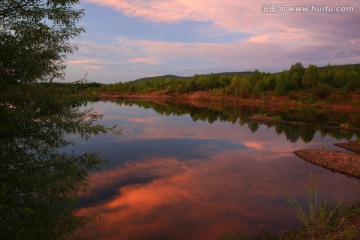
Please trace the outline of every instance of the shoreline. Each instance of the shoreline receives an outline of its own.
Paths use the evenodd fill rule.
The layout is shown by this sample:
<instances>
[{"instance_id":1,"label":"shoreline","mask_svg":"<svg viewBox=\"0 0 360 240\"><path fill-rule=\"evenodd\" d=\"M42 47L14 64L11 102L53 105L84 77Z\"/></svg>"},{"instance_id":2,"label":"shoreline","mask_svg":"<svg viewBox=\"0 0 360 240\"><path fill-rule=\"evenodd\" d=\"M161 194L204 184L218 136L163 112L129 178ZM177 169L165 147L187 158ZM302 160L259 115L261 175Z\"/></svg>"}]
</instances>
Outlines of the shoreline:
<instances>
[{"instance_id":1,"label":"shoreline","mask_svg":"<svg viewBox=\"0 0 360 240\"><path fill-rule=\"evenodd\" d=\"M360 155L355 153L347 153L339 151L333 150L305 149L307 150L298 150L294 152L295 155L305 161L313 164L330 170L336 172L355 178L360 179Z\"/></svg>"},{"instance_id":2,"label":"shoreline","mask_svg":"<svg viewBox=\"0 0 360 240\"><path fill-rule=\"evenodd\" d=\"M293 152L296 156L308 162L330 170L336 172L355 178L360 179L360 141L348 141L350 142L339 143L335 143L334 145L347 150L351 152L345 152L337 150L328 150L310 149L298 150Z\"/></svg>"}]
</instances>

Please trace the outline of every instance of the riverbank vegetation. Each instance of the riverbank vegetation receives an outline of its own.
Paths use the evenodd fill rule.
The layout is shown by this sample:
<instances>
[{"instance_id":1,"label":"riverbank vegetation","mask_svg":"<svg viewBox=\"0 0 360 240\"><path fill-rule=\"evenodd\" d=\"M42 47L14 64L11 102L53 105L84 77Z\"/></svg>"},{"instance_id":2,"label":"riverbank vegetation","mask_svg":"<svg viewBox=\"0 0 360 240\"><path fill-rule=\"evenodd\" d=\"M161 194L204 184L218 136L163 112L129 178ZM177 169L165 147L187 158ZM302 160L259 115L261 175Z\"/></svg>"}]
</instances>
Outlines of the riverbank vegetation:
<instances>
[{"instance_id":1,"label":"riverbank vegetation","mask_svg":"<svg viewBox=\"0 0 360 240\"><path fill-rule=\"evenodd\" d=\"M104 84L87 88L84 92L94 95L141 95L152 94L152 96L166 95L179 98L197 92L205 92L209 94L202 95L203 100L211 99L214 96L224 96L235 97L243 99L255 98L256 99L267 99L271 97L280 97L282 101L295 101L308 104L327 102L336 103L345 103L350 104L356 107L360 107L360 64L353 64L318 67L315 65L310 65L306 68L300 63L295 63L287 70L275 73L269 73L259 71L210 74L195 75L192 77L179 77L170 75L141 79L124 83L120 82L115 84Z\"/></svg>"}]
</instances>

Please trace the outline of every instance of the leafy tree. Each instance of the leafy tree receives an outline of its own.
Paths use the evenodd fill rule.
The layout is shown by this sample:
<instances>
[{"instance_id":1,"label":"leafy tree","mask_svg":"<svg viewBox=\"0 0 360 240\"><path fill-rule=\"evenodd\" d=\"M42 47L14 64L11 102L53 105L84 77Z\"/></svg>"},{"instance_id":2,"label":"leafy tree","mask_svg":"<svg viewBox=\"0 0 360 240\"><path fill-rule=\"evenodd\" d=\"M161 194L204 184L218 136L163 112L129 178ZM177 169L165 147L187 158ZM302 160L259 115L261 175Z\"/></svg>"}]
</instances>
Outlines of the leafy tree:
<instances>
[{"instance_id":1,"label":"leafy tree","mask_svg":"<svg viewBox=\"0 0 360 240\"><path fill-rule=\"evenodd\" d=\"M347 78L348 82L345 87L345 88L348 92L357 91L355 90L360 90L360 74L356 72L352 71L347 73Z\"/></svg>"},{"instance_id":2,"label":"leafy tree","mask_svg":"<svg viewBox=\"0 0 360 240\"><path fill-rule=\"evenodd\" d=\"M270 74L264 78L265 85L265 89L268 90L274 90L276 85L276 80L274 74L271 74L270 76Z\"/></svg>"},{"instance_id":3,"label":"leafy tree","mask_svg":"<svg viewBox=\"0 0 360 240\"><path fill-rule=\"evenodd\" d=\"M234 75L231 80L230 87L233 95L238 96L239 96L240 92L241 79L240 79L238 75Z\"/></svg>"},{"instance_id":4,"label":"leafy tree","mask_svg":"<svg viewBox=\"0 0 360 240\"><path fill-rule=\"evenodd\" d=\"M172 84L173 84L174 80L170 77L166 78L164 84L166 85L164 86L168 86Z\"/></svg>"},{"instance_id":5,"label":"leafy tree","mask_svg":"<svg viewBox=\"0 0 360 240\"><path fill-rule=\"evenodd\" d=\"M297 84L294 80L290 79L287 78L287 73L285 72L280 73L276 74L276 81L275 92L279 95L283 95L287 93L288 91L296 89L297 85Z\"/></svg>"},{"instance_id":6,"label":"leafy tree","mask_svg":"<svg viewBox=\"0 0 360 240\"><path fill-rule=\"evenodd\" d=\"M204 91L209 90L210 82L206 75L195 75L194 79L197 86L198 90L202 90Z\"/></svg>"},{"instance_id":7,"label":"leafy tree","mask_svg":"<svg viewBox=\"0 0 360 240\"><path fill-rule=\"evenodd\" d=\"M304 75L305 71L304 67L303 67L302 63L299 62L292 65L289 71L289 79L296 82L298 86L301 86L302 79Z\"/></svg>"},{"instance_id":8,"label":"leafy tree","mask_svg":"<svg viewBox=\"0 0 360 240\"><path fill-rule=\"evenodd\" d=\"M187 84L187 86L186 91L191 92L196 91L196 85L194 80L191 80L190 83Z\"/></svg>"},{"instance_id":9,"label":"leafy tree","mask_svg":"<svg viewBox=\"0 0 360 240\"><path fill-rule=\"evenodd\" d=\"M347 76L346 72L341 70L337 70L335 73L334 77L334 81L333 85L338 88L342 88L346 85L348 81L347 80Z\"/></svg>"},{"instance_id":10,"label":"leafy tree","mask_svg":"<svg viewBox=\"0 0 360 240\"><path fill-rule=\"evenodd\" d=\"M330 86L334 86L332 87L336 86L334 84L334 80L335 74L333 70L332 70L330 66L327 66L325 71L322 71L320 74L320 78L321 82L329 85Z\"/></svg>"},{"instance_id":11,"label":"leafy tree","mask_svg":"<svg viewBox=\"0 0 360 240\"><path fill-rule=\"evenodd\" d=\"M66 54L73 53L77 47L68 40L79 35L85 29L76 26L84 11L75 9L74 5L78 3L78 0L1 0L0 5L0 81L13 83L20 82L34 82L37 80L51 80L55 78L62 78L64 74Z\"/></svg>"},{"instance_id":12,"label":"leafy tree","mask_svg":"<svg viewBox=\"0 0 360 240\"><path fill-rule=\"evenodd\" d=\"M304 74L304 76L302 82L302 86L305 88L311 88L315 87L319 84L320 78L320 72L317 66L315 65L309 65L309 66L306 70Z\"/></svg>"},{"instance_id":13,"label":"leafy tree","mask_svg":"<svg viewBox=\"0 0 360 240\"><path fill-rule=\"evenodd\" d=\"M257 82L253 90L253 95L254 97L258 97L262 96L265 89L266 85L264 80L261 80Z\"/></svg>"},{"instance_id":14,"label":"leafy tree","mask_svg":"<svg viewBox=\"0 0 360 240\"><path fill-rule=\"evenodd\" d=\"M240 81L240 97L245 98L249 97L251 92L250 91L250 83L248 78L247 77L243 77Z\"/></svg>"},{"instance_id":15,"label":"leafy tree","mask_svg":"<svg viewBox=\"0 0 360 240\"><path fill-rule=\"evenodd\" d=\"M256 83L262 79L262 73L257 69L255 69L253 73L250 75L249 80L249 91L252 92L254 87L255 87Z\"/></svg>"},{"instance_id":16,"label":"leafy tree","mask_svg":"<svg viewBox=\"0 0 360 240\"><path fill-rule=\"evenodd\" d=\"M77 192L84 190L86 186L88 171L99 167L104 161L92 152L79 155L62 153L58 150L73 143L66 140L65 135L71 133L87 138L95 134L106 133L108 129L95 123L100 116L89 111L80 111L79 107L83 106L84 102L68 95L65 91L41 84L35 82L42 80L51 80L64 77L66 55L77 49L69 40L82 32L83 28L76 25L83 14L82 10L77 10L73 7L79 0L1 0L0 5L0 182L0 239L73 239L77 228L82 226L91 218L76 216L74 212Z\"/></svg>"},{"instance_id":17,"label":"leafy tree","mask_svg":"<svg viewBox=\"0 0 360 240\"><path fill-rule=\"evenodd\" d=\"M224 75L221 75L220 80L220 85L221 87L225 87L229 85L230 85L231 81L229 78Z\"/></svg>"},{"instance_id":18,"label":"leafy tree","mask_svg":"<svg viewBox=\"0 0 360 240\"><path fill-rule=\"evenodd\" d=\"M220 87L220 80L219 76L213 73L211 73L211 74L207 76L208 82L208 89L214 89Z\"/></svg>"}]
</instances>

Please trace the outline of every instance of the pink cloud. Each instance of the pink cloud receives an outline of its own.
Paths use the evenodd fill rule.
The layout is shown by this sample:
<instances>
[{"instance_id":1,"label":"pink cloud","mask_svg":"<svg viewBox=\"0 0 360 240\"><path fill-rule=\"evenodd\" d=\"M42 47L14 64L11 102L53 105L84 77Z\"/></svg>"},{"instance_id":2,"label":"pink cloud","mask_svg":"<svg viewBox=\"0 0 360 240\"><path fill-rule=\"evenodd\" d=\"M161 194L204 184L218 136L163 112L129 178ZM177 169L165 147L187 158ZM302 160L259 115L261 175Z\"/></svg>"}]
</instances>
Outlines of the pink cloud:
<instances>
[{"instance_id":1,"label":"pink cloud","mask_svg":"<svg viewBox=\"0 0 360 240\"><path fill-rule=\"evenodd\" d=\"M69 64L74 65L92 64L98 64L102 62L98 60L88 59L80 59L78 60L72 60L68 61Z\"/></svg>"},{"instance_id":2,"label":"pink cloud","mask_svg":"<svg viewBox=\"0 0 360 240\"><path fill-rule=\"evenodd\" d=\"M110 64L114 64L114 62L111 62L106 60L92 59L80 59L76 60L69 60L68 63L71 66L79 66L83 68L88 69L98 70L104 68L105 65Z\"/></svg>"},{"instance_id":3,"label":"pink cloud","mask_svg":"<svg viewBox=\"0 0 360 240\"><path fill-rule=\"evenodd\" d=\"M181 1L167 0L146 1L136 0L131 1L127 0L87 0L87 2L97 4L102 6L106 6L111 7L127 15L132 16L142 17L149 20L156 21L177 22L185 19L198 20L206 20L202 16L197 14L189 8L189 3L182 3Z\"/></svg>"},{"instance_id":4,"label":"pink cloud","mask_svg":"<svg viewBox=\"0 0 360 240\"><path fill-rule=\"evenodd\" d=\"M84 65L84 68L97 70L98 69L102 69L103 67L104 66L90 65Z\"/></svg>"},{"instance_id":5,"label":"pink cloud","mask_svg":"<svg viewBox=\"0 0 360 240\"><path fill-rule=\"evenodd\" d=\"M260 150L264 149L263 145L259 142L244 142L244 144L245 146L259 150Z\"/></svg>"},{"instance_id":6,"label":"pink cloud","mask_svg":"<svg viewBox=\"0 0 360 240\"><path fill-rule=\"evenodd\" d=\"M119 52L124 57L128 57L128 62L135 58L137 62L143 59L155 59L160 62L159 67L168 66L173 63L172 69L179 68L179 62L181 67L186 67L186 62L193 61L198 61L202 67L206 62L207 68L212 69L219 67L225 67L238 70L240 65L243 70L252 70L260 66L264 66L274 68L283 68L288 66L297 61L301 61L306 64L315 63L311 60L314 49L317 53L316 57L324 62L314 62L320 65L330 62L330 64L355 62L354 58L358 57L360 46L360 42L353 40L348 44L344 45L341 50L338 46L340 40L336 38L323 40L320 37L315 40L303 31L292 29L288 29L287 31L276 34L269 34L258 37L254 36L248 41L241 40L229 43L208 43L196 42L192 43L174 42L141 40L122 38L117 38L115 43L110 47L112 52ZM335 49L349 52L347 55L332 51ZM294 55L293 59L289 59L290 55ZM189 67L196 68L192 63Z\"/></svg>"},{"instance_id":7,"label":"pink cloud","mask_svg":"<svg viewBox=\"0 0 360 240\"><path fill-rule=\"evenodd\" d=\"M97 190L102 188L107 187L117 182L124 181L129 178L142 176L151 177L161 178L170 176L186 170L192 165L191 160L187 163L182 162L176 159L168 158L150 158L146 161L142 162L132 162L126 163L122 166L114 169L101 172L94 173L90 175L89 181L91 183L87 192L80 192L78 196L87 196L93 194Z\"/></svg>"},{"instance_id":8,"label":"pink cloud","mask_svg":"<svg viewBox=\"0 0 360 240\"><path fill-rule=\"evenodd\" d=\"M142 63L152 65L157 65L161 63L161 62L155 59L156 58L147 57L143 57L141 58L135 58L129 59L129 62L132 63Z\"/></svg>"},{"instance_id":9,"label":"pink cloud","mask_svg":"<svg viewBox=\"0 0 360 240\"><path fill-rule=\"evenodd\" d=\"M360 40L354 36L346 40L340 39L338 35L325 38L319 37L315 40L307 34L303 34L305 30L287 29L289 30L275 34L269 34L255 35L247 40L241 40L228 43L212 43L194 42L190 43L142 40L122 37L117 37L108 45L92 42L78 42L80 60L73 60L69 62L69 67L86 66L104 66L104 69L99 69L89 77L95 76L96 82L111 74L113 81L124 81L152 75L174 74L187 76L198 73L208 73L220 71L232 71L253 70L257 68L262 71L273 69L283 70L296 62L301 61L304 65L313 64L319 65L353 63L359 62L360 48ZM85 57L81 59L81 55L87 56L91 55L96 56L96 60L91 62ZM101 71L106 68L106 71Z\"/></svg>"},{"instance_id":10,"label":"pink cloud","mask_svg":"<svg viewBox=\"0 0 360 240\"><path fill-rule=\"evenodd\" d=\"M283 32L287 32L291 29L302 32L302 35L306 34L315 39L319 32L323 32L324 28L322 26L324 21L334 29L329 29L330 33L346 19L350 19L359 14L359 3L349 0L337 1L335 5L326 0L308 1L294 0L290 2L285 2L286 6L310 6L314 5L319 6L325 5L332 6L355 6L355 12L351 13L336 13L332 14L322 13L292 13L287 11L284 13L263 13L262 8L264 4L279 4L279 2L270 0L265 3L261 0L244 1L230 0L223 0L220 5L218 0L207 0L205 4L202 0L151 0L147 1L133 0L85 0L91 3L109 7L128 15L143 18L150 21L161 22L200 21L210 22L216 28L227 30L233 32L244 32L249 33L255 36L261 36L265 34L274 34ZM289 34L283 36L289 36Z\"/></svg>"},{"instance_id":11,"label":"pink cloud","mask_svg":"<svg viewBox=\"0 0 360 240\"><path fill-rule=\"evenodd\" d=\"M257 43L261 43L266 42L269 38L269 36L267 35L257 35L259 36L254 36L249 38L248 41L250 42Z\"/></svg>"}]
</instances>

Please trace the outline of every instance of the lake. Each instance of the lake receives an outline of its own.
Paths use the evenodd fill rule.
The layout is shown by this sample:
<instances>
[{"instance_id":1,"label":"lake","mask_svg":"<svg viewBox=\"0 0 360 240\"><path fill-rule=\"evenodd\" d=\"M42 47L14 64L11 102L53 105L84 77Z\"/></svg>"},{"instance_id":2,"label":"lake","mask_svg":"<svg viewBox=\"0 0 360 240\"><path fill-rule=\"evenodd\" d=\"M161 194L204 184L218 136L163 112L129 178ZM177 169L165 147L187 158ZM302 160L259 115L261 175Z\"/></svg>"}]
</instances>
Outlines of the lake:
<instances>
[{"instance_id":1,"label":"lake","mask_svg":"<svg viewBox=\"0 0 360 240\"><path fill-rule=\"evenodd\" d=\"M119 101L121 102L97 102L88 105L103 115L102 123L110 127L116 125L123 131L120 135L112 135L98 136L86 141L76 136L69 136L76 144L76 152L95 151L110 162L100 170L90 174L89 191L80 195L78 214L98 214L102 217L84 229L87 234L99 234L105 240L125 239L129 240L148 239L218 239L223 233L239 231L245 236L257 236L261 231L280 232L300 225L294 210L287 202L288 194L297 199L302 205L306 204L305 188L308 184L310 174L319 178L319 194L320 198L335 204L341 201L350 202L359 196L360 190L354 185L360 181L305 162L291 153L296 150L312 148L323 149L339 149L332 144L357 138L352 132L322 129L318 126L328 123L359 121L358 113L344 113L338 114L313 111L287 111L269 110L244 106L215 107L209 108L199 105ZM305 120L313 124L308 127L257 124L248 119L253 113L263 113L269 111L291 120Z\"/></svg>"}]
</instances>

